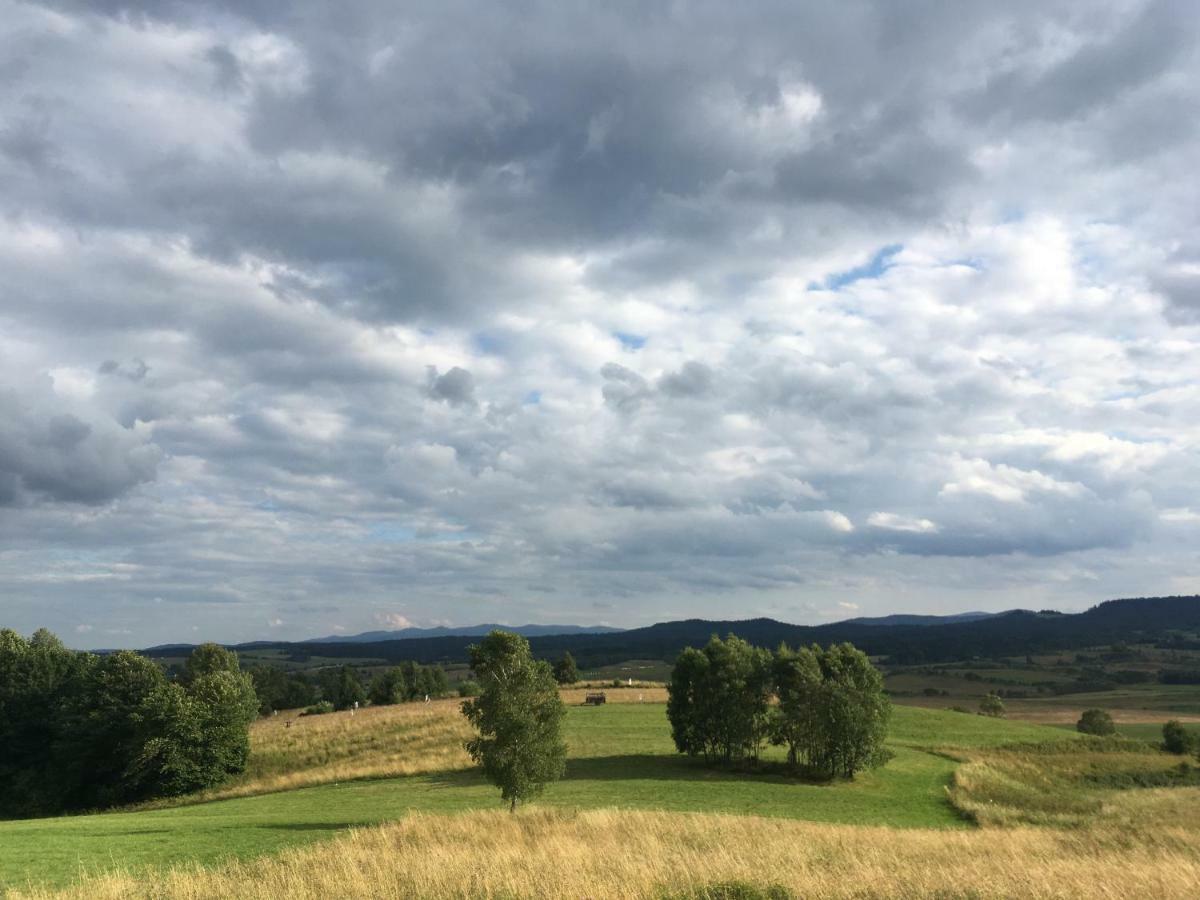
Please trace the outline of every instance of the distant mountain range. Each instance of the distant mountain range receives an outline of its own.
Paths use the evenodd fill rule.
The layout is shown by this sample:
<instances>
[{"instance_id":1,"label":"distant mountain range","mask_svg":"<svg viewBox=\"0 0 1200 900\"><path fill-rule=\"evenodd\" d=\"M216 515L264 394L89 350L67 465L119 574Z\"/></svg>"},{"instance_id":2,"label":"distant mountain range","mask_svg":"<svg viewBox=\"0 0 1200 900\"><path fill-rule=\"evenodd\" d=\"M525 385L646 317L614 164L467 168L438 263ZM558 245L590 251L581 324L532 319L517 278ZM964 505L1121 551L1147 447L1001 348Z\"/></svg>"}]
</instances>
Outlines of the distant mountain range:
<instances>
[{"instance_id":1,"label":"distant mountain range","mask_svg":"<svg viewBox=\"0 0 1200 900\"><path fill-rule=\"evenodd\" d=\"M546 625L530 624L515 626L496 624L481 624L472 626L456 626L421 628L413 627L388 631L370 631L350 636L340 635L308 639L299 643L362 643L456 636L482 636L498 629L517 633L527 637L553 635L618 633L625 629L600 625L585 626L573 625Z\"/></svg>"},{"instance_id":2,"label":"distant mountain range","mask_svg":"<svg viewBox=\"0 0 1200 900\"><path fill-rule=\"evenodd\" d=\"M948 615L941 615L895 614L879 617L861 617L845 620L834 624L843 625L902 626L908 625L915 626L932 626L979 620L1007 614L1016 610L1012 610L1002 613L992 613L979 611Z\"/></svg>"},{"instance_id":3,"label":"distant mountain range","mask_svg":"<svg viewBox=\"0 0 1200 900\"><path fill-rule=\"evenodd\" d=\"M712 634L735 634L757 646L772 648L784 642L792 646L850 641L868 653L894 664L930 663L984 657L1018 656L1052 650L1085 648L1127 642L1162 642L1171 647L1183 642L1200 645L1200 596L1112 599L1081 613L1019 610L996 614L967 613L956 616L893 616L812 626L795 625L765 618L729 621L695 619L662 623L636 629L534 634L528 638L536 657L554 659L569 651L583 667L596 667L634 659L671 660L685 647L702 645ZM465 661L468 647L479 635L457 634L376 640L361 635L355 640L289 642L257 642L234 647L279 649L301 658L322 657L441 663ZM174 645L142 651L151 656L175 656L188 647ZM556 626L532 626L553 631Z\"/></svg>"}]
</instances>

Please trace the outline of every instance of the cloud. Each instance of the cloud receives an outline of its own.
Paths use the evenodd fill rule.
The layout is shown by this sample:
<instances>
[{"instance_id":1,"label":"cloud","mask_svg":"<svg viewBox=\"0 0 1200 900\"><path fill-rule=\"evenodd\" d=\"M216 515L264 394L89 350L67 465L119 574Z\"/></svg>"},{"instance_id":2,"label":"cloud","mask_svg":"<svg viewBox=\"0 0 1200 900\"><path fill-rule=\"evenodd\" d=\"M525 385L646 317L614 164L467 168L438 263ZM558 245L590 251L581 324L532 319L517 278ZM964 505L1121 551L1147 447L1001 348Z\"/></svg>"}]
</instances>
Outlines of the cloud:
<instances>
[{"instance_id":1,"label":"cloud","mask_svg":"<svg viewBox=\"0 0 1200 900\"><path fill-rule=\"evenodd\" d=\"M444 401L454 406L474 403L475 386L473 377L470 372L457 366L452 368L446 373L438 375L436 367L430 367L428 390L431 397L435 399Z\"/></svg>"},{"instance_id":2,"label":"cloud","mask_svg":"<svg viewBox=\"0 0 1200 900\"><path fill-rule=\"evenodd\" d=\"M80 618L110 623L144 645L177 639L181 620L207 637L256 639L275 620L296 634L404 626L375 620L404 584L404 621L588 621L598 608L619 625L677 615L822 617L851 597L865 615L919 609L1008 608L1015 593L1048 607L1165 590L1199 579L1189 511L1200 509L1200 394L1195 175L1200 19L1185 3L1112 0L1080 14L1076 3L837 4L653 7L442 3L397 16L393 4L133 3L0 3L0 547L0 587L12 625L72 631Z\"/></svg>"},{"instance_id":3,"label":"cloud","mask_svg":"<svg viewBox=\"0 0 1200 900\"><path fill-rule=\"evenodd\" d=\"M411 620L401 614L393 612L379 612L374 615L375 624L394 630L400 630L415 627Z\"/></svg>"},{"instance_id":4,"label":"cloud","mask_svg":"<svg viewBox=\"0 0 1200 900\"><path fill-rule=\"evenodd\" d=\"M938 531L938 526L931 520L924 518L905 516L888 512L873 512L868 516L867 523L871 527L893 531L925 534Z\"/></svg>"},{"instance_id":5,"label":"cloud","mask_svg":"<svg viewBox=\"0 0 1200 900\"><path fill-rule=\"evenodd\" d=\"M14 391L0 391L0 505L24 505L57 501L95 505L105 503L154 478L161 454L158 447L147 441L144 433L131 432L101 418L89 422L82 419L46 391L34 389L23 399Z\"/></svg>"}]
</instances>

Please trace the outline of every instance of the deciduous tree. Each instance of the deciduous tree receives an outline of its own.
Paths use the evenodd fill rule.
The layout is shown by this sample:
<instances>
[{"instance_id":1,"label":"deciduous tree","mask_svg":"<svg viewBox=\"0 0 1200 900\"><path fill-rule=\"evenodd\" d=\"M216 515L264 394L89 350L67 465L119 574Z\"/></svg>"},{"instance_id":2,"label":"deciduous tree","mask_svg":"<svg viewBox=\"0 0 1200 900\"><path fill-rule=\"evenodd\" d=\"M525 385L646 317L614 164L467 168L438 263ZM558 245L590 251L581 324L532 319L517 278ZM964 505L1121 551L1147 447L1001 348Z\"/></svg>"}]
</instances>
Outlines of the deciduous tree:
<instances>
[{"instance_id":1,"label":"deciduous tree","mask_svg":"<svg viewBox=\"0 0 1200 900\"><path fill-rule=\"evenodd\" d=\"M532 659L528 641L520 635L496 630L470 649L471 668L481 687L481 694L462 704L463 714L479 733L465 745L468 753L479 764L490 781L501 789L501 797L510 803L510 809L540 794L546 784L560 778L565 768L566 746L561 735L561 724L566 712L549 663Z\"/></svg>"}]
</instances>

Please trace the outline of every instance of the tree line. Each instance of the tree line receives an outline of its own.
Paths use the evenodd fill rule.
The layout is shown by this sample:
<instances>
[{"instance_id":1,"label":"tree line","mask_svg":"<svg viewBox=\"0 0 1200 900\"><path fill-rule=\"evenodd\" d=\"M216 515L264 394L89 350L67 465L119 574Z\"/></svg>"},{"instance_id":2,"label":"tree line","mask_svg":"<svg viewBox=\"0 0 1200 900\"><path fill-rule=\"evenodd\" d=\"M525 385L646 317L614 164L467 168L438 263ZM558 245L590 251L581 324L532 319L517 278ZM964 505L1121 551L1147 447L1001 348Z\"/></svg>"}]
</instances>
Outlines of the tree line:
<instances>
[{"instance_id":1,"label":"tree line","mask_svg":"<svg viewBox=\"0 0 1200 900\"><path fill-rule=\"evenodd\" d=\"M437 666L424 666L412 661L406 661L383 671L366 681L356 668L349 666L323 669L312 676L302 672L290 672L270 664L256 664L248 668L259 700L259 714L267 715L279 710L304 708L336 710L350 709L359 704L386 705L440 697L449 691L448 679L443 669Z\"/></svg>"},{"instance_id":2,"label":"tree line","mask_svg":"<svg viewBox=\"0 0 1200 900\"><path fill-rule=\"evenodd\" d=\"M704 648L686 648L678 657L669 683L667 712L675 745L680 752L725 764L757 761L766 743L787 747L788 765L817 777L853 777L857 771L880 764L887 757L883 746L892 707L884 691L882 677L866 655L849 643L793 649L783 645L774 653L753 646L732 634L725 641L714 635Z\"/></svg>"},{"instance_id":3,"label":"tree line","mask_svg":"<svg viewBox=\"0 0 1200 900\"><path fill-rule=\"evenodd\" d=\"M0 816L30 816L119 805L205 789L244 769L249 753L248 726L257 714L258 702L250 677L241 671L235 654L214 644L199 645L192 653L176 679L169 679L158 664L129 650L103 655L73 652L49 631L39 630L29 640L8 629L0 630Z\"/></svg>"}]
</instances>

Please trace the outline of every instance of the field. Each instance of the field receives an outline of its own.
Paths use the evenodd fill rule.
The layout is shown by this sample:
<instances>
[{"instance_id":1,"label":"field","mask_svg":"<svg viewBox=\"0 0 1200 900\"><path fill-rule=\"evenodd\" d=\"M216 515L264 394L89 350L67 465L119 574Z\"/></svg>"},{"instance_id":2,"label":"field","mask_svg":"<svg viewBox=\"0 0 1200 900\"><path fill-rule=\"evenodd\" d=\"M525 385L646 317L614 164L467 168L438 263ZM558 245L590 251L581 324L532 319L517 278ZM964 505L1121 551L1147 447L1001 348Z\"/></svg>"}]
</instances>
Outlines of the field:
<instances>
[{"instance_id":1,"label":"field","mask_svg":"<svg viewBox=\"0 0 1200 900\"><path fill-rule=\"evenodd\" d=\"M970 885L982 895L1082 896L1077 880L1088 867L1111 867L1105 890L1148 878L1156 896L1183 896L1200 885L1200 789L1174 772L1179 760L1139 744L1090 743L1061 728L913 707L897 707L889 742L895 756L886 766L848 783L810 784L773 772L746 774L709 770L673 752L660 688L610 690L605 707L580 707L584 691L568 691L569 771L537 804L513 817L500 811L498 792L474 771L460 745L466 730L451 700L294 719L284 714L255 724L251 770L219 793L170 807L0 824L0 876L14 898L65 889L72 896L395 896L417 892L445 896L627 896L732 879L778 883L814 896L846 896L844 870L905 885L914 897Z\"/></svg>"}]
</instances>

